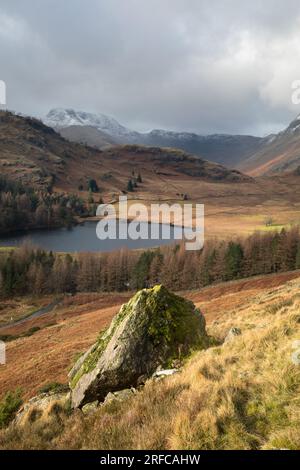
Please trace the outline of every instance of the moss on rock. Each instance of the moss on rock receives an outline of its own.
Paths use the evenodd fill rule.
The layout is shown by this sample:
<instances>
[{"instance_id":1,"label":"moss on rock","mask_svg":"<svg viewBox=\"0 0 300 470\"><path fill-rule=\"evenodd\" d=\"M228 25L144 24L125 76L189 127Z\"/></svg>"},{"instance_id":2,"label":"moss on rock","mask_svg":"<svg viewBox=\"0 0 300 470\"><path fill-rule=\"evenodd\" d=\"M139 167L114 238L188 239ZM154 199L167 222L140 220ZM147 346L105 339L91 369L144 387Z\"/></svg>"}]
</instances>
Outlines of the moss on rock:
<instances>
[{"instance_id":1,"label":"moss on rock","mask_svg":"<svg viewBox=\"0 0 300 470\"><path fill-rule=\"evenodd\" d=\"M73 391L73 406L80 406L90 400L98 399L102 400L108 392L136 385L140 376L150 376L159 367L169 367L174 360L182 359L195 350L207 347L209 342L205 329L205 321L203 316L193 303L171 293L162 284L149 289L144 289L138 292L128 303L123 305L107 330L101 334L98 340L75 365L70 374L70 386Z\"/></svg>"}]
</instances>

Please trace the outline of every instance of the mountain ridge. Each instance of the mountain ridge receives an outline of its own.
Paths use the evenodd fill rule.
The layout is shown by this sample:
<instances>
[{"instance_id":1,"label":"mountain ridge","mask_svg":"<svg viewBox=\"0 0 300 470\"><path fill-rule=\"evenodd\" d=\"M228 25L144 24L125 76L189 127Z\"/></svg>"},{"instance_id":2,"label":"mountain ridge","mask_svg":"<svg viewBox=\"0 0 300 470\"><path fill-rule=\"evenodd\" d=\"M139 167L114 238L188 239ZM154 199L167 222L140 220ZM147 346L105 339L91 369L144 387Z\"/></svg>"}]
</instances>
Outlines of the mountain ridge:
<instances>
[{"instance_id":1,"label":"mountain ridge","mask_svg":"<svg viewBox=\"0 0 300 470\"><path fill-rule=\"evenodd\" d=\"M247 159L240 163L237 167L240 170L254 177L263 175L270 176L282 173L285 173L297 171L300 165L300 115L298 115L284 130L275 135L263 146L261 150L255 153Z\"/></svg>"},{"instance_id":2,"label":"mountain ridge","mask_svg":"<svg viewBox=\"0 0 300 470\"><path fill-rule=\"evenodd\" d=\"M128 181L132 176L132 172L140 169L150 182L157 184L159 172L164 173L167 178L187 178L212 181L237 182L252 181L252 179L236 170L231 170L221 165L207 161L180 150L134 145L119 145L113 146L106 150L101 150L69 141L64 138L52 128L47 126L35 118L24 117L5 111L0 111L0 165L1 173L15 180L21 180L36 187L57 187L61 190L76 191L80 188L87 188L87 181L92 178L98 181L103 192L114 191L121 193L126 189Z\"/></svg>"},{"instance_id":3,"label":"mountain ridge","mask_svg":"<svg viewBox=\"0 0 300 470\"><path fill-rule=\"evenodd\" d=\"M100 113L87 113L83 111L76 111L70 108L57 108L50 111L44 121L48 125L56 130L71 141L83 143L101 149L106 149L110 146L117 144L133 144L154 147L161 147L176 148L212 162L218 163L227 167L236 169L251 176L270 176L290 172L299 171L300 163L300 114L283 130L276 134L271 134L265 137L259 137L248 135L235 135L219 133L203 135L193 132L156 129L143 133L132 130L122 125L115 119Z\"/></svg>"},{"instance_id":4,"label":"mountain ridge","mask_svg":"<svg viewBox=\"0 0 300 470\"><path fill-rule=\"evenodd\" d=\"M263 145L266 138L258 137L247 135L213 134L203 135L192 132L180 132L161 129L154 129L148 132L138 132L130 129L120 124L116 119L101 113L89 113L82 111L76 111L70 108L55 108L50 110L45 119L43 120L45 124L55 129L64 135L65 129L71 126L81 126L80 134L84 141L90 145L95 145L95 140L100 142L97 147L101 149L101 139L94 136L90 137L90 127L93 127L99 131L109 134L117 143L124 144L135 144L160 147L171 147L180 149L214 162L219 163L231 168L235 167L240 161L249 157ZM79 137L73 132L69 139L75 141L80 141Z\"/></svg>"},{"instance_id":5,"label":"mountain ridge","mask_svg":"<svg viewBox=\"0 0 300 470\"><path fill-rule=\"evenodd\" d=\"M116 119L101 113L91 113L83 111L76 111L71 108L55 108L50 110L46 117L43 121L47 126L55 128L57 130L67 127L74 126L91 126L116 137L127 136L135 133L119 123Z\"/></svg>"}]
</instances>

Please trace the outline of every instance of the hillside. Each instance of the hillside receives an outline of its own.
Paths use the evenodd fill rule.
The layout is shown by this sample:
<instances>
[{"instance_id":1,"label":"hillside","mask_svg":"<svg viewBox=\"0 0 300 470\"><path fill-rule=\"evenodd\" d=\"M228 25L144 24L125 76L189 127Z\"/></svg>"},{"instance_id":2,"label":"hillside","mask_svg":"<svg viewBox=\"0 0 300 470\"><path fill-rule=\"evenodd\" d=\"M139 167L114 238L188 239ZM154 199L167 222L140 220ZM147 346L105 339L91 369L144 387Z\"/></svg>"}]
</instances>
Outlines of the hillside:
<instances>
[{"instance_id":1,"label":"hillside","mask_svg":"<svg viewBox=\"0 0 300 470\"><path fill-rule=\"evenodd\" d=\"M235 168L255 152L259 151L265 143L265 139L253 136L241 135L212 134L204 136L192 133L184 132L174 132L159 130L154 130L149 133L141 135L135 142L147 145L152 145L164 147L171 147L178 148L202 157L210 161L219 163L230 168Z\"/></svg>"},{"instance_id":2,"label":"hillside","mask_svg":"<svg viewBox=\"0 0 300 470\"><path fill-rule=\"evenodd\" d=\"M44 120L45 124L52 127L57 130L63 135L73 141L79 142L83 141L90 145L102 148L103 146L100 136L103 132L108 135L116 142L124 144L131 144L144 145L152 147L170 147L180 149L184 151L201 157L207 160L219 163L228 167L233 168L255 152L259 151L267 139L244 135L229 135L223 134L201 135L189 132L178 132L156 129L146 133L137 132L124 127L111 117L101 114L88 113L71 109L64 109L58 108L50 111ZM91 127L96 130L93 134L90 129ZM72 126L72 130L68 129Z\"/></svg>"},{"instance_id":3,"label":"hillside","mask_svg":"<svg viewBox=\"0 0 300 470\"><path fill-rule=\"evenodd\" d=\"M0 116L0 164L1 174L38 188L45 188L60 192L74 193L85 201L89 198L89 182L92 178L97 182L98 192L93 195L96 204L102 198L105 202L117 199L118 195L126 193L129 179L134 178L140 172L143 180L128 196L131 201L144 201L148 206L151 202L164 201L181 201L185 196L189 201L205 203L206 231L209 237L219 236L224 237L240 234L248 234L257 229L266 230L266 219L271 220L275 226L288 226L299 221L300 213L298 201L300 196L299 175L295 174L258 178L254 179L235 170L230 170L223 166L205 160L178 149L150 147L135 145L120 145L111 147L102 151L65 140L62 136L36 119L23 117L1 111Z\"/></svg>"},{"instance_id":4,"label":"hillside","mask_svg":"<svg viewBox=\"0 0 300 470\"><path fill-rule=\"evenodd\" d=\"M80 190L82 197L87 197L88 181L92 178L96 180L102 194L111 197L114 192L120 193L126 189L128 181L134 171L142 170L146 182L146 191L154 192L161 183L161 177L164 181L185 179L196 181L201 180L211 182L251 182L251 178L247 177L236 170L229 170L221 165L212 163L179 150L139 146L135 145L115 146L102 151L94 148L70 142L52 129L34 118L18 116L8 112L0 112L0 163L1 173L15 180L21 180L30 184L35 187L48 187L63 191L75 192ZM169 193L184 192L174 188L176 184L170 183ZM167 189L164 183L164 191Z\"/></svg>"},{"instance_id":5,"label":"hillside","mask_svg":"<svg viewBox=\"0 0 300 470\"><path fill-rule=\"evenodd\" d=\"M241 170L252 176L271 175L291 172L297 170L300 165L300 116L298 116L285 130L278 134L273 136L259 151L254 153L251 157L238 164L237 167Z\"/></svg>"},{"instance_id":6,"label":"hillside","mask_svg":"<svg viewBox=\"0 0 300 470\"><path fill-rule=\"evenodd\" d=\"M151 175L151 179L156 179L156 172L163 174L167 177L174 178L182 176L213 181L243 182L252 180L235 170L229 170L222 166L208 162L179 150L130 145L124 146L116 146L105 151L101 151L96 149L67 141L50 127L33 118L18 116L11 113L1 111L0 116L0 161L1 173L15 179L20 179L33 185L43 187L47 186L69 191L77 191L80 186L87 190L87 183L90 178L94 178L99 182L102 192L111 191L121 192L126 188L128 180L134 170L143 169L144 174Z\"/></svg>"},{"instance_id":7,"label":"hillside","mask_svg":"<svg viewBox=\"0 0 300 470\"><path fill-rule=\"evenodd\" d=\"M144 388L127 400L109 402L87 417L79 411L71 414L60 407L53 407L54 415L48 409L48 418L42 421L33 419L22 428L0 432L0 448L32 448L119 449L299 449L299 395L300 387L298 366L292 362L293 344L299 337L299 273L287 273L238 281L210 287L187 295L205 315L208 331L220 344L194 354L185 364L181 372L158 382L149 380ZM37 392L40 387L52 381L67 382L66 374L76 354L84 350L95 341L98 333L110 320L124 299L105 298L99 295L71 299L56 315L57 324L41 330L29 337L15 340L8 344L8 363L1 382L1 394L17 385L25 386L27 398ZM240 328L241 334L223 345L224 339L231 327ZM15 374L20 367L19 357L22 357L22 374Z\"/></svg>"},{"instance_id":8,"label":"hillside","mask_svg":"<svg viewBox=\"0 0 300 470\"><path fill-rule=\"evenodd\" d=\"M39 120L32 118L19 116L9 112L0 111L0 162L1 174L9 176L12 180L22 180L23 183L28 183L35 187L48 187L65 185L68 179L69 168L73 167L83 160L94 162L99 160L100 152L75 144L69 142L64 139L51 128L46 126Z\"/></svg>"},{"instance_id":9,"label":"hillside","mask_svg":"<svg viewBox=\"0 0 300 470\"><path fill-rule=\"evenodd\" d=\"M66 139L72 142L75 142L97 148L101 150L112 146L118 143L116 137L115 139L108 134L91 126L85 126L74 125L58 130L58 132Z\"/></svg>"},{"instance_id":10,"label":"hillside","mask_svg":"<svg viewBox=\"0 0 300 470\"><path fill-rule=\"evenodd\" d=\"M222 134L200 135L195 133L167 131L162 129L156 129L146 133L140 133L129 129L121 125L114 119L104 115L81 112L70 109L54 109L49 112L44 122L56 129L64 136L72 141L81 142L100 148L106 147L112 143L133 144L151 147L161 147L176 148L204 159L224 165L229 168L236 168L242 172L255 177L265 175L272 175L291 172L297 169L300 165L299 149L300 145L300 120L298 116L284 131L263 138L245 135L230 135Z\"/></svg>"}]
</instances>

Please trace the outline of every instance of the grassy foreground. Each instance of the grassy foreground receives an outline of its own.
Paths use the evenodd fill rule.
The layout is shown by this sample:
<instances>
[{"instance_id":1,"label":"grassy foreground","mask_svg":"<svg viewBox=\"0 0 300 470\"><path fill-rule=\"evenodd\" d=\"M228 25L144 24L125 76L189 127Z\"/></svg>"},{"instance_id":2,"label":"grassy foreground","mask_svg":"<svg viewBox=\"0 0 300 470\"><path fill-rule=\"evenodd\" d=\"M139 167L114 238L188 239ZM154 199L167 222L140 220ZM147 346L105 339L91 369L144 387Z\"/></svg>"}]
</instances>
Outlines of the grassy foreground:
<instances>
[{"instance_id":1,"label":"grassy foreground","mask_svg":"<svg viewBox=\"0 0 300 470\"><path fill-rule=\"evenodd\" d=\"M292 360L294 341L300 339L300 280L296 279L268 292L260 293L247 304L233 309L210 324L209 333L222 340L230 327L239 327L243 333L232 341L195 354L189 359L181 373L159 382L149 381L143 390L124 403L113 401L102 407L93 415L85 418L79 410L72 414L56 405L44 420L30 421L22 428L10 428L0 433L0 447L4 449L11 448L31 449L35 448L50 449L188 449L300 449L300 365L295 365Z\"/></svg>"}]
</instances>

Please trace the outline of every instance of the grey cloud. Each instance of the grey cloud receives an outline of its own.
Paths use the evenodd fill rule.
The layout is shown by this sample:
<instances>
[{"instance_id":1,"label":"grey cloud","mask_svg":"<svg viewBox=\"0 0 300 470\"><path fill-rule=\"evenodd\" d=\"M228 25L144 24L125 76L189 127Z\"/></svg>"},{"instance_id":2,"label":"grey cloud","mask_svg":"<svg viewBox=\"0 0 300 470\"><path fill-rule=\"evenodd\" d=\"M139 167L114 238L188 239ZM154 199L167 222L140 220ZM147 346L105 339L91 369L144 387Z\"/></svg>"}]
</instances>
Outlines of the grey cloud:
<instances>
[{"instance_id":1,"label":"grey cloud","mask_svg":"<svg viewBox=\"0 0 300 470\"><path fill-rule=\"evenodd\" d=\"M8 105L11 109L41 116L54 106L68 107L110 114L129 127L145 130L155 127L204 133L220 132L265 134L285 126L300 110L291 103L291 82L300 77L300 6L298 1L269 0L246 3L235 0L75 0L62 2L58 0L0 0L0 79L7 81Z\"/></svg>"}]
</instances>

